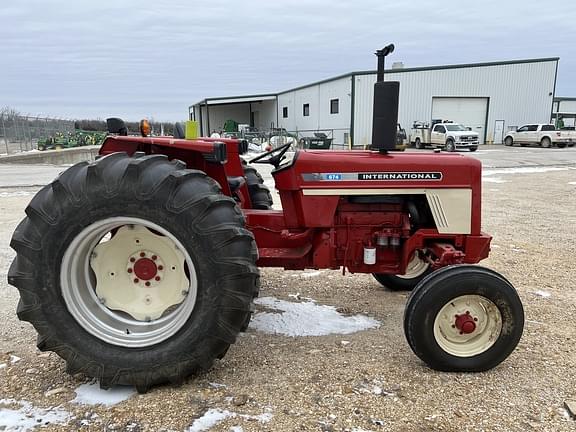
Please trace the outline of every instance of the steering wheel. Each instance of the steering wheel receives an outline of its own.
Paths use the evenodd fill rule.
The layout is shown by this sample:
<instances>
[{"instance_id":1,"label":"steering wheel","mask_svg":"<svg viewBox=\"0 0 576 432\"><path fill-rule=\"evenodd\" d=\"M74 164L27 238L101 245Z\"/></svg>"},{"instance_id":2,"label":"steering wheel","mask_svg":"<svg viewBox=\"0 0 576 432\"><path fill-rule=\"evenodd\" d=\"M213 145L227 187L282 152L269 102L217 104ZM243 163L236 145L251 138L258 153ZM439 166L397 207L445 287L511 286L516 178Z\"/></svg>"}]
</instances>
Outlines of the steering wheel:
<instances>
[{"instance_id":1,"label":"steering wheel","mask_svg":"<svg viewBox=\"0 0 576 432\"><path fill-rule=\"evenodd\" d=\"M260 155L250 160L249 159L249 163L257 163L264 164L268 163L272 165L277 169L282 161L284 160L285 156L284 156L287 151L291 147L292 143L288 143L277 147L277 148Z\"/></svg>"}]
</instances>

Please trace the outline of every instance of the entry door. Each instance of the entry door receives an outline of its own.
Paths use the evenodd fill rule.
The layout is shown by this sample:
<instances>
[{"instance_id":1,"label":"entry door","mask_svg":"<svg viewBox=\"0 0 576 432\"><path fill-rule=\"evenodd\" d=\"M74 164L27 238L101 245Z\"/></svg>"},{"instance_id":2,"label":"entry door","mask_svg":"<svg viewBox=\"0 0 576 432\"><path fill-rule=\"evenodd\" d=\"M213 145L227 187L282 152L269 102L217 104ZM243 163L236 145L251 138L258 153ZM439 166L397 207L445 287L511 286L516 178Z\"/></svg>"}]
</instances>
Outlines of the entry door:
<instances>
[{"instance_id":1,"label":"entry door","mask_svg":"<svg viewBox=\"0 0 576 432\"><path fill-rule=\"evenodd\" d=\"M478 97L434 97L432 103L432 114L431 118L436 119L450 120L469 128L473 131L479 133L479 141L482 145L484 143L488 104L488 98Z\"/></svg>"},{"instance_id":2,"label":"entry door","mask_svg":"<svg viewBox=\"0 0 576 432\"><path fill-rule=\"evenodd\" d=\"M494 129L493 144L502 144L503 140L504 128L504 120L496 120L494 125Z\"/></svg>"}]
</instances>

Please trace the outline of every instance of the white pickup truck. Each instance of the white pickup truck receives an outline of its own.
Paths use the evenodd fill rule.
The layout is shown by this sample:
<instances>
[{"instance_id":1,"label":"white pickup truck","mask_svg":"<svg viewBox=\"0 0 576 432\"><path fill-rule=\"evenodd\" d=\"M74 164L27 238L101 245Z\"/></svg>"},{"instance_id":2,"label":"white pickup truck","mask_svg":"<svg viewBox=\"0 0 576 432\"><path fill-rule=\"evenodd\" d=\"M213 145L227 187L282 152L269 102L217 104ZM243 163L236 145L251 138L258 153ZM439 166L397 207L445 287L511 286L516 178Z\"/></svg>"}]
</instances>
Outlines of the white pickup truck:
<instances>
[{"instance_id":1,"label":"white pickup truck","mask_svg":"<svg viewBox=\"0 0 576 432\"><path fill-rule=\"evenodd\" d=\"M576 142L576 131L562 130L556 130L555 126L551 124L529 124L521 127L514 131L508 132L504 139L505 146L512 146L516 144L523 146L534 144L547 148L554 146L561 148L568 146L573 146Z\"/></svg>"},{"instance_id":2,"label":"white pickup truck","mask_svg":"<svg viewBox=\"0 0 576 432\"><path fill-rule=\"evenodd\" d=\"M421 149L430 146L437 148L443 148L447 151L452 152L460 148L465 148L471 151L476 151L479 143L479 136L477 132L472 132L467 128L457 123L449 122L436 123L429 127L426 123L415 122L411 130L410 137L410 142L414 144L416 148Z\"/></svg>"}]
</instances>

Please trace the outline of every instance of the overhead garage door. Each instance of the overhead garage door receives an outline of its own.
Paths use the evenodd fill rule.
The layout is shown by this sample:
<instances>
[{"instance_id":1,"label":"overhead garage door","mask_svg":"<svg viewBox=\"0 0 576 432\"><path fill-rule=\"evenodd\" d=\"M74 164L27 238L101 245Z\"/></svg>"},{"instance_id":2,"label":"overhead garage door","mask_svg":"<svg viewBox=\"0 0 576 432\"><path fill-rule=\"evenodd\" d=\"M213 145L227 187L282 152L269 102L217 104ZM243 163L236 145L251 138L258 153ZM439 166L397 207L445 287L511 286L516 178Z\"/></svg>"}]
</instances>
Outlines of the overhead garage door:
<instances>
[{"instance_id":1,"label":"overhead garage door","mask_svg":"<svg viewBox=\"0 0 576 432\"><path fill-rule=\"evenodd\" d=\"M472 131L479 132L480 143L484 143L488 103L488 98L443 97L434 97L432 103L432 119L436 119L451 120L461 124L466 127L470 127Z\"/></svg>"}]
</instances>

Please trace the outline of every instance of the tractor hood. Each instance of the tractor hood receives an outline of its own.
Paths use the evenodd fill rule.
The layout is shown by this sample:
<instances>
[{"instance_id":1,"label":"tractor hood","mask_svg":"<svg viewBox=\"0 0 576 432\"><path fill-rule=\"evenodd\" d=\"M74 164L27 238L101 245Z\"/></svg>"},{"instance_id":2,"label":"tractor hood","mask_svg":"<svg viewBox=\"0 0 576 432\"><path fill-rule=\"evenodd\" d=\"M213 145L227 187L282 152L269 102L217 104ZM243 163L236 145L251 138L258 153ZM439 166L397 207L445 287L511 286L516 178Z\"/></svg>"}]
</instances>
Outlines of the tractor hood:
<instances>
[{"instance_id":1,"label":"tractor hood","mask_svg":"<svg viewBox=\"0 0 576 432\"><path fill-rule=\"evenodd\" d=\"M292 165L274 173L279 189L298 190L296 189L340 188L344 187L352 189L381 188L457 188L469 188L480 191L481 186L481 162L476 159L457 154L442 153L438 154L402 152L390 152L386 154L368 151L349 152L331 151L299 151L295 156Z\"/></svg>"}]
</instances>

